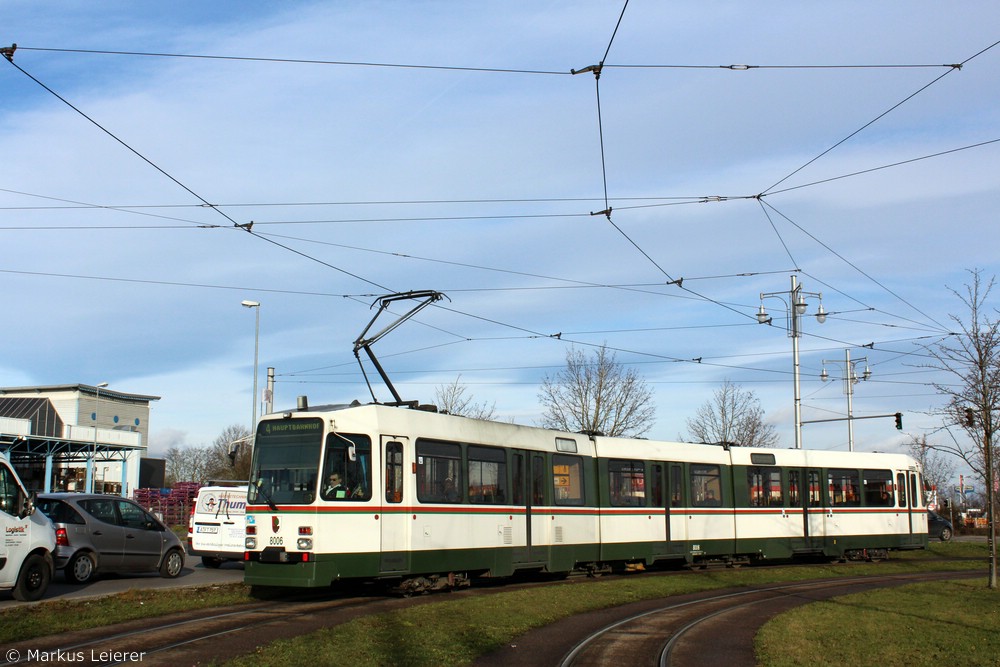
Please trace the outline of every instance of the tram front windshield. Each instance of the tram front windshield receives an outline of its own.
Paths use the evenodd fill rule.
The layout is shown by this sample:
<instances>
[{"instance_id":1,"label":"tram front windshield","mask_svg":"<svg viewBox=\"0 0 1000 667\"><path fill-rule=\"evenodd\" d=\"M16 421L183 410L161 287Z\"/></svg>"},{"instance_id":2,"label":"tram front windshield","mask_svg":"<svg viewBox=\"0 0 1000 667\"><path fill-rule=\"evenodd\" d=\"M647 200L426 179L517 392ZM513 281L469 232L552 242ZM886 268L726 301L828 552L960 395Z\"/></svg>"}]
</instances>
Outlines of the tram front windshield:
<instances>
[{"instance_id":1,"label":"tram front windshield","mask_svg":"<svg viewBox=\"0 0 1000 667\"><path fill-rule=\"evenodd\" d=\"M314 501L317 490L318 472L323 439L323 422L319 419L306 419L262 421L258 427L254 447L254 453L248 497L248 504L308 504Z\"/></svg>"}]
</instances>

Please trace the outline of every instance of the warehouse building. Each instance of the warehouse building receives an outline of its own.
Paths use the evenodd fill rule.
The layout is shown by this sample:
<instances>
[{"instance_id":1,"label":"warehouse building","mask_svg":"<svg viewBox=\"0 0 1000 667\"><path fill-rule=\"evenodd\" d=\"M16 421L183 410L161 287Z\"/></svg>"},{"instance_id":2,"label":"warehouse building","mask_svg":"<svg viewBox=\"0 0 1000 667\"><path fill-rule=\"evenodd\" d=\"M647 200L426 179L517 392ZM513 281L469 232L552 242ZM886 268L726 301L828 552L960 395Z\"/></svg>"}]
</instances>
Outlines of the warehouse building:
<instances>
[{"instance_id":1,"label":"warehouse building","mask_svg":"<svg viewBox=\"0 0 1000 667\"><path fill-rule=\"evenodd\" d=\"M9 456L29 490L41 492L58 491L91 491L129 496L139 486L140 461L144 456L148 447L150 404L161 397L120 392L101 385L72 384L45 386L0 388L0 450Z\"/></svg>"}]
</instances>

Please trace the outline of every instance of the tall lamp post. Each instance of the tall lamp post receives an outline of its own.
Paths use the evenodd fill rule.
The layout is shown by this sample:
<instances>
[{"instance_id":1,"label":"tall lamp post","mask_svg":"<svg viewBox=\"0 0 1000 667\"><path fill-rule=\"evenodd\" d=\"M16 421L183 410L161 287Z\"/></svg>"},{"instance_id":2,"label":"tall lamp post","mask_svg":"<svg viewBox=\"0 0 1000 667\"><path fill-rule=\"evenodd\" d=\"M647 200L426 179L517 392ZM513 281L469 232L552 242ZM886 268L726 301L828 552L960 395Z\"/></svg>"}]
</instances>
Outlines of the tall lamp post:
<instances>
[{"instance_id":1,"label":"tall lamp post","mask_svg":"<svg viewBox=\"0 0 1000 667\"><path fill-rule=\"evenodd\" d=\"M87 460L85 487L87 493L93 493L94 473L94 466L96 458L98 439L98 423L99 409L100 389L108 387L109 382L103 382L95 385L95 405L94 412L92 416L94 424L94 433L91 457Z\"/></svg>"},{"instance_id":2,"label":"tall lamp post","mask_svg":"<svg viewBox=\"0 0 1000 667\"><path fill-rule=\"evenodd\" d=\"M258 352L259 348L259 323L260 303L255 301L243 300L240 305L249 308L256 309L255 338L255 346L253 371L254 375L253 380L252 413L252 420L250 430L251 435L255 432L256 428L257 400Z\"/></svg>"},{"instance_id":3,"label":"tall lamp post","mask_svg":"<svg viewBox=\"0 0 1000 667\"><path fill-rule=\"evenodd\" d=\"M861 381L866 381L870 378L872 373L868 365L867 357L851 360L850 349L845 349L845 361L844 392L847 397L847 416L849 443L849 451L854 451L853 414L853 401L854 385ZM830 378L824 364L831 363L840 363L835 361L823 360L824 367L820 375L821 380L825 382ZM865 370L860 376L856 373L855 365L863 361L865 362Z\"/></svg>"},{"instance_id":4,"label":"tall lamp post","mask_svg":"<svg viewBox=\"0 0 1000 667\"><path fill-rule=\"evenodd\" d=\"M801 412L799 347L798 340L801 335L801 316L807 313L808 305L804 297L809 296L817 297L820 302L815 316L820 325L826 321L826 313L822 305L822 297L821 293L804 292L797 282L796 275L791 275L791 290L788 292L760 293L761 303L757 314L758 324L772 324L772 319L766 311L762 301L766 298L776 298L782 301L786 309L787 326L788 336L792 339L793 351L794 414L795 426L795 449L801 449L801 429L802 425ZM788 295L788 301L783 297Z\"/></svg>"}]
</instances>

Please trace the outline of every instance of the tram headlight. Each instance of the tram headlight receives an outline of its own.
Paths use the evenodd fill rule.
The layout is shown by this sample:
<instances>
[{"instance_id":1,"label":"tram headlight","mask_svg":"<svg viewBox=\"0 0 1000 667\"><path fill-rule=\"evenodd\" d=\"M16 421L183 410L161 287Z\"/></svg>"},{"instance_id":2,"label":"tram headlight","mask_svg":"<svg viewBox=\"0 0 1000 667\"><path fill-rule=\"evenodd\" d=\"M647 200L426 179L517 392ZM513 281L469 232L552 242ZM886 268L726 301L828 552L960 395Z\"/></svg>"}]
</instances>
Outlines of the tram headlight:
<instances>
[{"instance_id":1,"label":"tram headlight","mask_svg":"<svg viewBox=\"0 0 1000 667\"><path fill-rule=\"evenodd\" d=\"M298 550L303 551L308 551L312 550L313 546L313 540L310 538L299 538L297 541L297 546Z\"/></svg>"},{"instance_id":2,"label":"tram headlight","mask_svg":"<svg viewBox=\"0 0 1000 667\"><path fill-rule=\"evenodd\" d=\"M252 537L247 537L245 540L245 548L248 550L252 550L256 548L256 538Z\"/></svg>"}]
</instances>

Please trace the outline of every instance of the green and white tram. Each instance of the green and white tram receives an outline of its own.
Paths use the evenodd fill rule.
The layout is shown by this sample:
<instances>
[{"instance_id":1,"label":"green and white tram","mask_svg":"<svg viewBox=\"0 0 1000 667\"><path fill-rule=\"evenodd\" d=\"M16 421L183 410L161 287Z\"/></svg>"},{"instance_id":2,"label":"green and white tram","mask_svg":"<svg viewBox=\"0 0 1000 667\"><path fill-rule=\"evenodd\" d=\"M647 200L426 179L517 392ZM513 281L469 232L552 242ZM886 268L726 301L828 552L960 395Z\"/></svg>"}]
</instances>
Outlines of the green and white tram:
<instances>
[{"instance_id":1,"label":"green and white tram","mask_svg":"<svg viewBox=\"0 0 1000 667\"><path fill-rule=\"evenodd\" d=\"M640 569L659 563L698 565L713 561L742 562L805 556L879 559L890 550L926 548L927 526L919 464L906 455L750 448L590 436L474 419L403 407L357 405L316 407L265 416L258 425L248 500L245 581L251 585L317 587L343 580L392 579L408 591L455 585L476 576L507 577L522 569L561 574L575 570Z\"/></svg>"}]
</instances>

